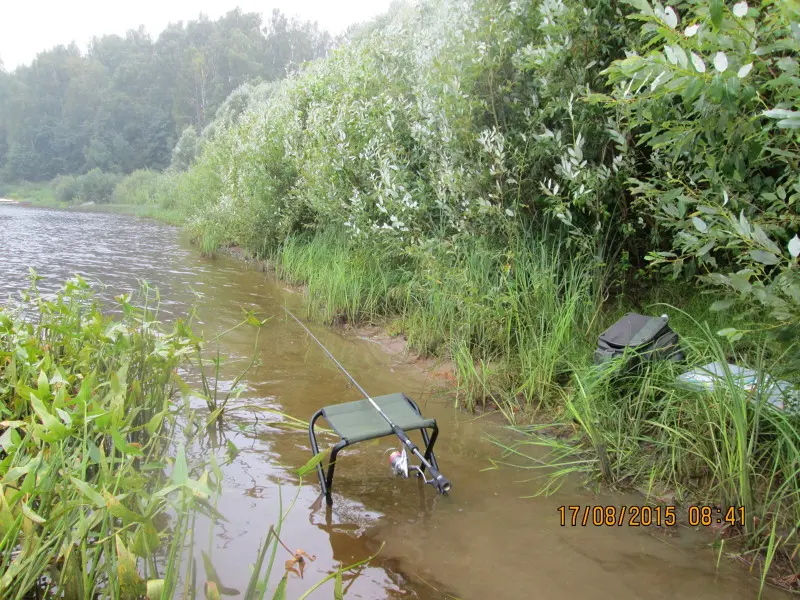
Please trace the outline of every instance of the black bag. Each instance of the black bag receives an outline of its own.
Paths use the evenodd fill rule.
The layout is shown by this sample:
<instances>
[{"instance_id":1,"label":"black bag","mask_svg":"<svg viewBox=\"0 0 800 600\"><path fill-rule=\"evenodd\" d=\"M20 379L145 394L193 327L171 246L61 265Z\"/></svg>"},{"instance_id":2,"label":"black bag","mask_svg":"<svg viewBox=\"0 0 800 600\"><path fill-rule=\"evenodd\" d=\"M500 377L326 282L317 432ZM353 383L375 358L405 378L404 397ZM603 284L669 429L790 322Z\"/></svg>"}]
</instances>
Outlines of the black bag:
<instances>
[{"instance_id":1,"label":"black bag","mask_svg":"<svg viewBox=\"0 0 800 600\"><path fill-rule=\"evenodd\" d=\"M623 355L626 351L635 353L627 367L632 368L636 366L642 361L669 360L677 362L684 360L684 355L679 346L679 337L668 325L668 317L664 315L660 317L650 317L634 313L628 313L599 336L598 345L594 355L595 364L603 364Z\"/></svg>"}]
</instances>

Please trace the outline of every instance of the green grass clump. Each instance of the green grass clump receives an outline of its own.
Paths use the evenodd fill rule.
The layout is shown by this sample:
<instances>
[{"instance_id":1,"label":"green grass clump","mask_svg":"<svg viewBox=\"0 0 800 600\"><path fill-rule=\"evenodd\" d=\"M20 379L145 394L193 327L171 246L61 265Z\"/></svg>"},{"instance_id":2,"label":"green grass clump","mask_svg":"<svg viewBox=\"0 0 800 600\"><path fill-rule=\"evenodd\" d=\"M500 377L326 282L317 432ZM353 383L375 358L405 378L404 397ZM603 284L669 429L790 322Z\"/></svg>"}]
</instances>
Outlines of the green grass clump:
<instances>
[{"instance_id":1,"label":"green grass clump","mask_svg":"<svg viewBox=\"0 0 800 600\"><path fill-rule=\"evenodd\" d=\"M612 485L638 488L658 503L666 489L680 502L717 505L725 512L730 507L744 507L746 522L727 531L724 539L737 538L742 556L760 567L763 585L772 566L779 565L777 571L796 573L800 565L797 561L798 533L800 525L800 411L776 409L766 401L770 380L766 373L777 373L784 356L769 357L772 352L766 338L759 345L747 347L746 354L716 334L715 330L683 313L681 317L694 325L680 341L687 355L687 364L659 363L646 366L642 372L624 374L619 364L611 368L587 366L576 369L571 383L563 389L563 407L555 423L544 426L519 429L526 434L517 444L505 448L509 454L528 455L527 446L545 447L550 453L546 463L557 468L547 478L539 492L552 492L568 475L577 474ZM765 374L751 390L742 389L729 369L713 391L688 390L676 378L691 365L702 365L713 361L747 366ZM554 426L562 434L552 436Z\"/></svg>"},{"instance_id":2,"label":"green grass clump","mask_svg":"<svg viewBox=\"0 0 800 600\"><path fill-rule=\"evenodd\" d=\"M559 240L538 239L531 233L522 231L509 250L501 251L479 240L467 245L442 244L434 248L410 250L404 254L380 246L367 249L350 243L344 235L329 229L313 236L291 236L276 255L282 278L307 285L310 311L327 322L383 322L393 318L396 332L406 335L412 348L424 355L437 355L453 361L463 400L470 407L492 400L512 418L516 408L532 409L558 398L558 386L569 378L571 361L588 347L589 334L595 329L599 307L595 289L595 267L581 256L571 255Z\"/></svg>"}]
</instances>

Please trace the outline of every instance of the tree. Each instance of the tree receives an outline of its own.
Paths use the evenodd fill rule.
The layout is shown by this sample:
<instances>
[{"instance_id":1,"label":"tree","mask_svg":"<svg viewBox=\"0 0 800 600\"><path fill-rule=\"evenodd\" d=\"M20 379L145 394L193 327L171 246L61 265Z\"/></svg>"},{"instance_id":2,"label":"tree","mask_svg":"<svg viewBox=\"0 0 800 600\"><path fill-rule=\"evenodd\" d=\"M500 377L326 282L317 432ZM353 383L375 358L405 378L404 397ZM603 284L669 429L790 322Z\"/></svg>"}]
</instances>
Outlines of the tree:
<instances>
[{"instance_id":1,"label":"tree","mask_svg":"<svg viewBox=\"0 0 800 600\"><path fill-rule=\"evenodd\" d=\"M249 82L281 78L287 70L324 53L331 39L314 24L289 20L279 13L273 13L271 25L265 28L260 15L237 9L214 21L202 15L195 21L172 23L154 40L143 27L120 35L95 36L85 54L74 45L57 47L39 54L32 63L7 74L0 66L0 166L4 179L46 180L62 174L80 174L96 168L107 172L128 173L141 168L162 169L170 165L174 145L184 131L189 136L203 130L232 91ZM181 160L194 155L180 150Z\"/></svg>"},{"instance_id":2,"label":"tree","mask_svg":"<svg viewBox=\"0 0 800 600\"><path fill-rule=\"evenodd\" d=\"M193 163L198 153L199 141L195 128L189 124L183 132L173 150L172 155L171 167L176 170L181 171L187 170Z\"/></svg>"}]
</instances>

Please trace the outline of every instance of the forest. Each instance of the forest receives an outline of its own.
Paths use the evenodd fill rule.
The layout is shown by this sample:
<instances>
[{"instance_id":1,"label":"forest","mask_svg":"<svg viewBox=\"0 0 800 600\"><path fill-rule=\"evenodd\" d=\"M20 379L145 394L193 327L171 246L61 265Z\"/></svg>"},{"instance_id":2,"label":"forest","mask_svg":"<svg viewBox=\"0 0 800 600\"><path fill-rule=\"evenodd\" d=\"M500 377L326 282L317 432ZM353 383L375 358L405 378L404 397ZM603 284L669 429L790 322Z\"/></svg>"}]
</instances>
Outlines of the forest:
<instances>
[{"instance_id":1,"label":"forest","mask_svg":"<svg viewBox=\"0 0 800 600\"><path fill-rule=\"evenodd\" d=\"M649 0L427 0L395 3L385 16L336 42L309 24L289 23L276 13L264 28L256 16L234 12L219 21L172 26L153 43L144 32L98 39L85 57L74 48L56 48L0 81L0 162L7 188L42 181L56 202L115 203L182 224L208 256L234 247L271 264L283 279L304 287L311 314L330 324L380 324L420 354L452 360L461 405L476 411L498 410L521 437L504 451L523 459L531 447L545 448L560 477L574 472L607 485L672 493L677 500L745 507L750 517L740 531L746 560L761 567L762 585L773 566L785 588L797 585L800 514L800 438L795 404L778 411L745 394L730 375L713 393L697 396L675 384L679 366L661 363L635 376L597 371L590 358L599 333L626 312L669 313L691 363L740 364L797 386L800 361L797 335L800 324L800 68L800 1L682 0L668 6Z\"/></svg>"},{"instance_id":2,"label":"forest","mask_svg":"<svg viewBox=\"0 0 800 600\"><path fill-rule=\"evenodd\" d=\"M94 38L85 53L77 45L61 46L40 53L30 65L21 66L9 74L0 69L0 177L7 181L49 181L57 176L80 175L96 169L109 174L128 174L137 169L165 169L170 163L173 149L182 134L190 135L206 127L229 94L242 84L275 81L304 62L323 55L332 44L331 36L312 23L292 21L276 9L265 24L260 15L235 9L214 22L202 16L198 20L170 24L155 40L144 28L129 31L125 36L109 35Z\"/></svg>"}]
</instances>

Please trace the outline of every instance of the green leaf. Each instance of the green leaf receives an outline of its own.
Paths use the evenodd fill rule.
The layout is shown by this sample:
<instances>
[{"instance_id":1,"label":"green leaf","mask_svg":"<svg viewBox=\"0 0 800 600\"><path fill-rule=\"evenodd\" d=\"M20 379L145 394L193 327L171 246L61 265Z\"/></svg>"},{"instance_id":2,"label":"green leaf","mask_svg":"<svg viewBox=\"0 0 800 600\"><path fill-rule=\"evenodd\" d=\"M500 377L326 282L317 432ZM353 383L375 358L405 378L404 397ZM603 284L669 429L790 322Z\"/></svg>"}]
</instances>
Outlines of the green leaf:
<instances>
[{"instance_id":1,"label":"green leaf","mask_svg":"<svg viewBox=\"0 0 800 600\"><path fill-rule=\"evenodd\" d=\"M731 343L735 342L739 340L743 337L743 333L735 328L727 328L721 330L717 332L717 335L721 337L726 337Z\"/></svg>"},{"instance_id":2,"label":"green leaf","mask_svg":"<svg viewBox=\"0 0 800 600\"><path fill-rule=\"evenodd\" d=\"M743 209L740 213L739 219L738 228L741 234L746 238L750 238L751 234L751 230L749 222L744 214Z\"/></svg>"},{"instance_id":3,"label":"green leaf","mask_svg":"<svg viewBox=\"0 0 800 600\"><path fill-rule=\"evenodd\" d=\"M692 220L695 228L702 233L706 233L708 229L707 224L703 220L698 217L693 217Z\"/></svg>"},{"instance_id":4,"label":"green leaf","mask_svg":"<svg viewBox=\"0 0 800 600\"><path fill-rule=\"evenodd\" d=\"M734 299L726 299L724 300L716 301L711 305L710 310L714 312L718 312L721 311L726 310L731 307L735 303Z\"/></svg>"},{"instance_id":5,"label":"green leaf","mask_svg":"<svg viewBox=\"0 0 800 600\"><path fill-rule=\"evenodd\" d=\"M163 598L165 590L165 581L162 579L155 579L146 581L146 590L147 600L167 600Z\"/></svg>"},{"instance_id":6,"label":"green leaf","mask_svg":"<svg viewBox=\"0 0 800 600\"><path fill-rule=\"evenodd\" d=\"M205 586L205 596L207 600L221 600L221 596L220 592L216 583L212 581L206 581Z\"/></svg>"},{"instance_id":7,"label":"green leaf","mask_svg":"<svg viewBox=\"0 0 800 600\"><path fill-rule=\"evenodd\" d=\"M134 537L131 549L136 555L142 558L149 558L157 551L161 543L160 537L156 529L149 521L138 528Z\"/></svg>"},{"instance_id":8,"label":"green leaf","mask_svg":"<svg viewBox=\"0 0 800 600\"><path fill-rule=\"evenodd\" d=\"M798 70L798 65L797 61L793 58L789 56L785 56L780 59L776 62L776 66L783 71L792 74L796 74Z\"/></svg>"},{"instance_id":9,"label":"green leaf","mask_svg":"<svg viewBox=\"0 0 800 600\"><path fill-rule=\"evenodd\" d=\"M767 265L774 265L779 263L780 261L779 257L774 254L761 250L755 249L749 251L749 256L754 260L762 264Z\"/></svg>"},{"instance_id":10,"label":"green leaf","mask_svg":"<svg viewBox=\"0 0 800 600\"><path fill-rule=\"evenodd\" d=\"M109 492L104 489L103 494L105 501L106 507L113 516L122 520L125 525L136 522L139 523L143 523L147 520L137 513L129 509L122 504L120 500Z\"/></svg>"},{"instance_id":11,"label":"green leaf","mask_svg":"<svg viewBox=\"0 0 800 600\"><path fill-rule=\"evenodd\" d=\"M211 559L205 551L201 551L206 576L208 581L213 583L220 594L227 596L236 596L240 595L240 591L237 589L228 587L223 584L222 583L218 574L216 571Z\"/></svg>"},{"instance_id":12,"label":"green leaf","mask_svg":"<svg viewBox=\"0 0 800 600\"><path fill-rule=\"evenodd\" d=\"M45 429L39 433L47 437L47 441L54 441L65 438L70 433L70 428L65 425L57 418L49 412L41 400L34 394L30 393L31 405L34 411L41 420Z\"/></svg>"},{"instance_id":13,"label":"green leaf","mask_svg":"<svg viewBox=\"0 0 800 600\"><path fill-rule=\"evenodd\" d=\"M45 523L46 521L45 519L36 513L29 507L27 503L23 502L21 505L23 515L32 521L39 524Z\"/></svg>"},{"instance_id":14,"label":"green leaf","mask_svg":"<svg viewBox=\"0 0 800 600\"><path fill-rule=\"evenodd\" d=\"M227 440L226 444L227 446L227 453L229 462L233 461L239 453L239 451L235 444L231 440Z\"/></svg>"},{"instance_id":15,"label":"green leaf","mask_svg":"<svg viewBox=\"0 0 800 600\"><path fill-rule=\"evenodd\" d=\"M751 291L752 285L749 281L748 273L734 273L726 278L726 283L730 285L735 290L740 293L746 293Z\"/></svg>"},{"instance_id":16,"label":"green leaf","mask_svg":"<svg viewBox=\"0 0 800 600\"><path fill-rule=\"evenodd\" d=\"M777 122L776 125L781 128L787 128L796 129L800 128L800 112L798 114L788 119L784 119Z\"/></svg>"},{"instance_id":17,"label":"green leaf","mask_svg":"<svg viewBox=\"0 0 800 600\"><path fill-rule=\"evenodd\" d=\"M128 456L132 455L137 456L142 456L143 454L141 450L137 447L128 443L117 428L111 429L111 434L114 446L124 455Z\"/></svg>"},{"instance_id":18,"label":"green leaf","mask_svg":"<svg viewBox=\"0 0 800 600\"><path fill-rule=\"evenodd\" d=\"M149 434L154 435L158 432L162 422L165 416L165 411L161 411L153 415L147 423L146 428Z\"/></svg>"},{"instance_id":19,"label":"green leaf","mask_svg":"<svg viewBox=\"0 0 800 600\"><path fill-rule=\"evenodd\" d=\"M189 479L189 473L185 453L185 448L182 443L178 449L171 477L171 480L178 485L184 485Z\"/></svg>"},{"instance_id":20,"label":"green leaf","mask_svg":"<svg viewBox=\"0 0 800 600\"><path fill-rule=\"evenodd\" d=\"M50 395L50 387L48 378L44 371L40 371L37 382L38 392L38 398L44 401L48 399Z\"/></svg>"},{"instance_id":21,"label":"green leaf","mask_svg":"<svg viewBox=\"0 0 800 600\"><path fill-rule=\"evenodd\" d=\"M218 486L222 484L223 480L223 475L218 463L218 462L214 453L212 453L210 457L210 466L211 470L214 475Z\"/></svg>"},{"instance_id":22,"label":"green leaf","mask_svg":"<svg viewBox=\"0 0 800 600\"><path fill-rule=\"evenodd\" d=\"M654 16L654 12L652 8L647 0L622 0L624 4L627 4L639 10L643 14L647 16Z\"/></svg>"},{"instance_id":23,"label":"green leaf","mask_svg":"<svg viewBox=\"0 0 800 600\"><path fill-rule=\"evenodd\" d=\"M763 116L775 119L782 119L791 118L796 116L800 114L794 111L785 109L772 109L762 112Z\"/></svg>"},{"instance_id":24,"label":"green leaf","mask_svg":"<svg viewBox=\"0 0 800 600\"><path fill-rule=\"evenodd\" d=\"M758 224L753 224L752 238L765 247L767 251L777 255L781 255L781 251L777 244L774 243Z\"/></svg>"},{"instance_id":25,"label":"green leaf","mask_svg":"<svg viewBox=\"0 0 800 600\"><path fill-rule=\"evenodd\" d=\"M303 477L310 472L314 471L319 464L320 464L327 454L328 453L324 452L320 452L310 459L305 465L301 467L296 470L297 474L301 477Z\"/></svg>"},{"instance_id":26,"label":"green leaf","mask_svg":"<svg viewBox=\"0 0 800 600\"><path fill-rule=\"evenodd\" d=\"M722 22L724 7L724 3L720 0L711 0L710 9L710 15L711 21L715 28L719 28Z\"/></svg>"},{"instance_id":27,"label":"green leaf","mask_svg":"<svg viewBox=\"0 0 800 600\"><path fill-rule=\"evenodd\" d=\"M288 573L286 573L279 582L272 600L286 600L286 592L288 577Z\"/></svg>"},{"instance_id":28,"label":"green leaf","mask_svg":"<svg viewBox=\"0 0 800 600\"><path fill-rule=\"evenodd\" d=\"M337 569L334 586L334 600L344 600L342 568Z\"/></svg>"},{"instance_id":29,"label":"green leaf","mask_svg":"<svg viewBox=\"0 0 800 600\"><path fill-rule=\"evenodd\" d=\"M788 249L790 254L793 258L797 258L800 253L800 238L796 235L788 242Z\"/></svg>"},{"instance_id":30,"label":"green leaf","mask_svg":"<svg viewBox=\"0 0 800 600\"><path fill-rule=\"evenodd\" d=\"M123 542L121 537L118 533L115 537L117 558L117 572L120 586L129 590L134 590L141 579L136 566L136 557L126 547Z\"/></svg>"},{"instance_id":31,"label":"green leaf","mask_svg":"<svg viewBox=\"0 0 800 600\"><path fill-rule=\"evenodd\" d=\"M102 495L90 486L89 484L74 477L70 477L72 482L78 490L98 508L103 508L106 506L106 502Z\"/></svg>"}]
</instances>

